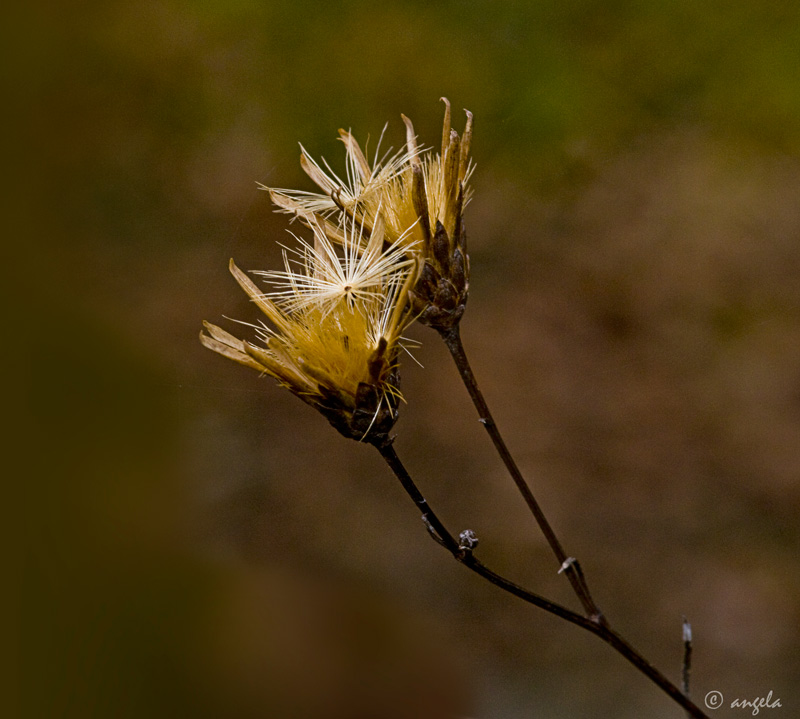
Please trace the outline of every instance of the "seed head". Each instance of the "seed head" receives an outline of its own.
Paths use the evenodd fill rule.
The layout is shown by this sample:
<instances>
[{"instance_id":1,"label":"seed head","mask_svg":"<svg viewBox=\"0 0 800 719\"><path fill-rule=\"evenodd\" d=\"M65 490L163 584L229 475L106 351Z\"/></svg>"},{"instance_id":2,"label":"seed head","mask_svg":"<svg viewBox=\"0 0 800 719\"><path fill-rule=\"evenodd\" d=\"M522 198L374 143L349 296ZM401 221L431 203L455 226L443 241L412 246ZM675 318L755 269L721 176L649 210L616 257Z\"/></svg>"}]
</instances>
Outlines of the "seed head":
<instances>
[{"instance_id":1,"label":"seed head","mask_svg":"<svg viewBox=\"0 0 800 719\"><path fill-rule=\"evenodd\" d=\"M463 220L464 209L472 194L468 183L474 167L469 156L472 133L473 117L469 110L463 137L451 128L450 102L443 98L445 105L441 152L437 154L419 147L411 120L403 116L407 137L404 151L378 159L377 151L371 164L351 133L340 130L340 137L346 148L346 182L341 181L324 160L325 171L304 149L300 164L323 193L271 189L272 200L284 211L291 213L308 224L309 213L321 215L321 222L326 223L328 236L338 241L332 220L340 223L347 218L370 231L380 227L385 241L417 259L413 286L409 294L413 314L422 322L443 331L456 325L463 314L468 294L469 264Z\"/></svg>"},{"instance_id":2,"label":"seed head","mask_svg":"<svg viewBox=\"0 0 800 719\"><path fill-rule=\"evenodd\" d=\"M356 251L354 243L364 241L364 229L351 223L340 228L344 243L337 249L324 231L322 219L307 214L306 219L315 228L313 242L301 241L300 250L291 250L302 259L294 264L287 256L285 272L258 272L280 288L264 294L231 260L230 269L235 279L268 320L254 325L259 344L241 340L209 322L199 337L205 346L233 360L268 375L322 413L334 427L347 437L375 442L388 441L388 434L397 418L397 406L402 397L398 388L398 354L402 329L409 323L408 292L415 273L415 261L393 249L384 252L381 232L372 233L361 251Z\"/></svg>"}]
</instances>

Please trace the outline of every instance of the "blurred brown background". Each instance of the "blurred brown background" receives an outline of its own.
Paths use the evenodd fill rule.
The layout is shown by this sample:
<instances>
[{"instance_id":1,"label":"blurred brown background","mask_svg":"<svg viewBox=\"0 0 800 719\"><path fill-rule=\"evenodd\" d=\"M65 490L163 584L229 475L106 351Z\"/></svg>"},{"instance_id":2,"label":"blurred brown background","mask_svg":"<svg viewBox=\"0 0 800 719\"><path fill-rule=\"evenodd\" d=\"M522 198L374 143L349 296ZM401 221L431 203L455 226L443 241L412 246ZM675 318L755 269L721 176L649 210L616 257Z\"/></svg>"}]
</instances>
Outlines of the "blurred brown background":
<instances>
[{"instance_id":1,"label":"blurred brown background","mask_svg":"<svg viewBox=\"0 0 800 719\"><path fill-rule=\"evenodd\" d=\"M402 111L429 145L439 142L443 95L475 112L475 197L467 212L473 279L463 332L477 374L510 445L570 554L580 557L600 605L623 634L674 679L679 676L681 615L687 615L695 629L694 697L716 689L727 698L781 697L770 717L795 716L799 705L800 553L800 12L796 2L556 2L342 2L171 1L127 4L90 1L19 11L6 49L12 83L24 109L10 156L22 160L9 198L20 220L10 287L24 309L12 312L31 338L24 368L35 441L26 452L21 652L23 717L249 717L355 719L570 717L679 717L679 709L599 641L483 583L450 560L428 537L416 512L373 450L341 438L315 413L270 381L204 350L196 339L202 320L254 319L253 309L226 271L229 256L247 270L277 266L286 223L255 184L312 189L299 167L297 142L342 168L339 126L375 140L388 120L387 143L403 143ZM474 528L487 564L540 592L574 606L567 586L493 453L442 346L431 332L418 328L420 368L406 361L397 447L432 504L453 529ZM741 715L725 706L715 716Z\"/></svg>"}]
</instances>

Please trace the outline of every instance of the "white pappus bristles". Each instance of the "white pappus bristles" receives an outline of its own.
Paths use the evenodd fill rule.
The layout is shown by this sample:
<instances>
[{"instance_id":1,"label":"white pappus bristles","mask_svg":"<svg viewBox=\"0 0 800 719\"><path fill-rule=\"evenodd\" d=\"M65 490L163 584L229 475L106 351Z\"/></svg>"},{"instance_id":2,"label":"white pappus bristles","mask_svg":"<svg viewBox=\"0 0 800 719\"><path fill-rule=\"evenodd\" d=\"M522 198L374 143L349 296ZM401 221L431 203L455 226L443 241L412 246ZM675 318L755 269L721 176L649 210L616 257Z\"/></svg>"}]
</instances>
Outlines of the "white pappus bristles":
<instances>
[{"instance_id":1,"label":"white pappus bristles","mask_svg":"<svg viewBox=\"0 0 800 719\"><path fill-rule=\"evenodd\" d=\"M415 261L408 256L408 247L398 242L384 250L384 231L382 221L377 221L371 231L366 230L363 225L344 217L336 233L336 245L330 238L324 222L314 216L305 218L313 231L313 243L294 235L300 244L298 249L284 249L284 270L255 271L276 289L269 294L286 312L292 313L313 305L318 307L326 314L343 301L353 308L373 300L379 300L388 284L394 281L398 272L409 269Z\"/></svg>"}]
</instances>

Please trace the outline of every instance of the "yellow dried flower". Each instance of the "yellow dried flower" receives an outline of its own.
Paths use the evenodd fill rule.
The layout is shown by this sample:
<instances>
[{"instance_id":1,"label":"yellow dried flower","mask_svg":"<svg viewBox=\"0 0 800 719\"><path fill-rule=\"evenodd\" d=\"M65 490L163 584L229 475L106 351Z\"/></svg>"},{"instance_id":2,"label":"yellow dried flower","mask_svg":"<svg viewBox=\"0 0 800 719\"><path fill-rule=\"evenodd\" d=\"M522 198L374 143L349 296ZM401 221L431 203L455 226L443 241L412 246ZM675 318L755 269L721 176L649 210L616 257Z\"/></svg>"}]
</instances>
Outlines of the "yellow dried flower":
<instances>
[{"instance_id":1,"label":"yellow dried flower","mask_svg":"<svg viewBox=\"0 0 800 719\"><path fill-rule=\"evenodd\" d=\"M468 183L474 167L469 158L473 121L472 114L467 111L467 122L462 138L451 127L450 102L442 98L446 106L440 154L419 148L412 122L403 115L407 131L406 149L388 158L378 159L377 150L372 165L351 133L340 130L340 137L346 148L346 183L339 179L326 162L324 171L303 148L301 166L324 193L316 193L278 189L269 190L273 200L282 210L306 219L310 213L320 213L322 222L330 224L329 235L337 240L331 219L349 217L368 229L381 224L388 242L406 247L408 254L417 256L417 275L410 296L414 313L420 321L443 331L455 326L462 316L467 298L469 269L462 213L472 194Z\"/></svg>"},{"instance_id":2,"label":"yellow dried flower","mask_svg":"<svg viewBox=\"0 0 800 719\"><path fill-rule=\"evenodd\" d=\"M239 339L211 323L204 323L207 334L201 333L201 342L207 347L239 363L269 375L320 412L344 435L358 440L383 441L396 420L399 399L397 360L401 332L409 320L407 295L415 273L414 261L396 248L383 249L384 237L379 227L371 233L349 221L338 230L343 240L338 251L325 231L325 223L318 217L306 214L305 219L314 229L313 244L301 241L300 263L286 259L286 271L260 273L283 288L271 293L262 292L231 260L230 269L236 280L269 321L255 325L261 346Z\"/></svg>"}]
</instances>

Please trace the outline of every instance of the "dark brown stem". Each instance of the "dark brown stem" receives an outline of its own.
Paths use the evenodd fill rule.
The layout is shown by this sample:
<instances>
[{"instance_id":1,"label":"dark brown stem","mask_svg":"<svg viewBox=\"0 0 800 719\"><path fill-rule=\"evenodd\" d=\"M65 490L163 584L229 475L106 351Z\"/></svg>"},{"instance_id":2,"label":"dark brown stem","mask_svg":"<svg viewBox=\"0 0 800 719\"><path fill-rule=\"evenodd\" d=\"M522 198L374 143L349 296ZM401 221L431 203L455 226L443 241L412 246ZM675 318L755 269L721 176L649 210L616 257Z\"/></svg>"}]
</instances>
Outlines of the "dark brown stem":
<instances>
[{"instance_id":1,"label":"dark brown stem","mask_svg":"<svg viewBox=\"0 0 800 719\"><path fill-rule=\"evenodd\" d=\"M683 617L682 633L683 637L684 649L681 677L682 677L681 688L684 695L688 698L690 695L690 680L692 653L692 631L691 626L686 617Z\"/></svg>"},{"instance_id":2,"label":"dark brown stem","mask_svg":"<svg viewBox=\"0 0 800 719\"><path fill-rule=\"evenodd\" d=\"M455 556L461 551L458 543L449 532L433 511L429 507L426 500L416 485L398 456L390 439L382 439L374 444L401 484L406 492L411 498L422 513L422 518L426 525L432 528L440 539L443 546Z\"/></svg>"},{"instance_id":3,"label":"dark brown stem","mask_svg":"<svg viewBox=\"0 0 800 719\"><path fill-rule=\"evenodd\" d=\"M591 596L587 583L577 560L567 555L509 451L492 416L488 406L481 392L468 360L460 335L459 324L451 328L438 330L450 352L462 379L478 412L480 421L484 426L504 464L544 535L560 566L559 571L565 572L588 617L598 623L605 624L606 620Z\"/></svg>"},{"instance_id":4,"label":"dark brown stem","mask_svg":"<svg viewBox=\"0 0 800 719\"><path fill-rule=\"evenodd\" d=\"M599 623L536 594L495 573L476 558L471 550L459 544L430 507L398 456L391 441L376 441L374 445L392 470L419 510L426 525L435 532L434 538L451 553L456 560L494 585L549 613L587 630L609 645L660 688L686 711L688 716L698 719L709 719L686 695L618 634L605 623Z\"/></svg>"}]
</instances>

